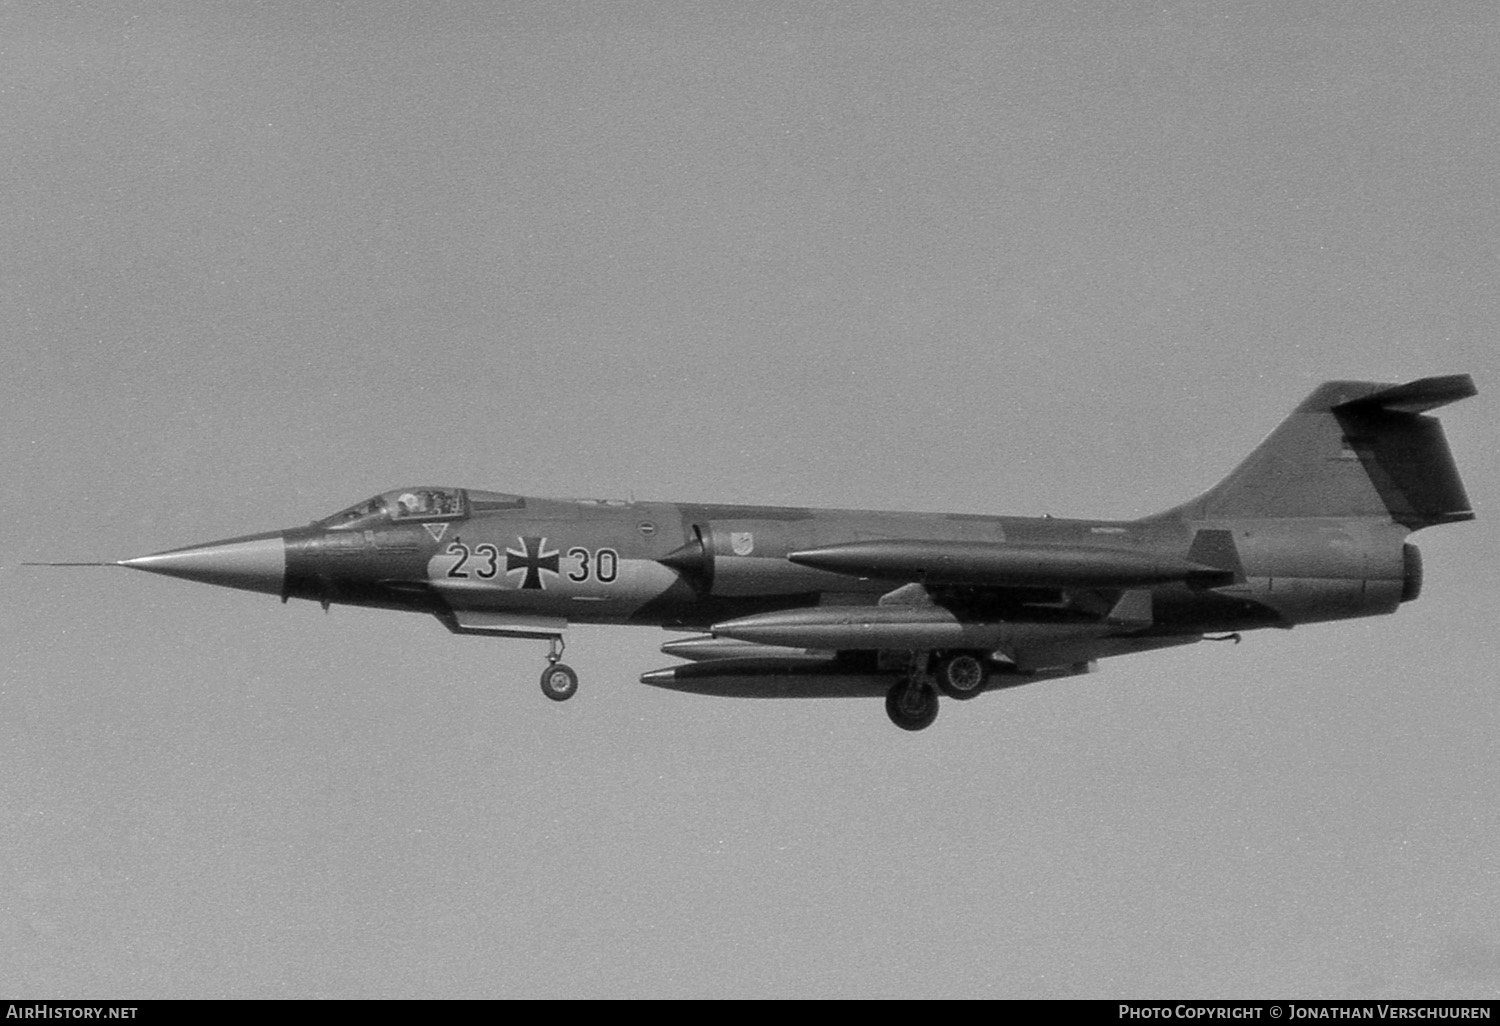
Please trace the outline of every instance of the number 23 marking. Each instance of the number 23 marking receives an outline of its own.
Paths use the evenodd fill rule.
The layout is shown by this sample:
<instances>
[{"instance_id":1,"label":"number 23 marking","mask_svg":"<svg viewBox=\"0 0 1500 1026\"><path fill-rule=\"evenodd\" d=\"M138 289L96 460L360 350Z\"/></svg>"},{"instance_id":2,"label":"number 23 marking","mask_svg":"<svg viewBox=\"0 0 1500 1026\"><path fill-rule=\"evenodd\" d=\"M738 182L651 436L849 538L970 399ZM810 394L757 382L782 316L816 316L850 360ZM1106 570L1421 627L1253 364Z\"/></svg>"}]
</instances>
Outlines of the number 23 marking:
<instances>
[{"instance_id":1,"label":"number 23 marking","mask_svg":"<svg viewBox=\"0 0 1500 1026\"><path fill-rule=\"evenodd\" d=\"M448 570L446 576L450 578L467 578L471 575L464 568L471 555L480 557L483 561L482 565L474 571L474 575L485 580L493 579L499 573L498 560L499 552L496 547L487 543L476 546L472 551L459 541L449 545L445 552L451 555L457 555L458 559Z\"/></svg>"}]
</instances>

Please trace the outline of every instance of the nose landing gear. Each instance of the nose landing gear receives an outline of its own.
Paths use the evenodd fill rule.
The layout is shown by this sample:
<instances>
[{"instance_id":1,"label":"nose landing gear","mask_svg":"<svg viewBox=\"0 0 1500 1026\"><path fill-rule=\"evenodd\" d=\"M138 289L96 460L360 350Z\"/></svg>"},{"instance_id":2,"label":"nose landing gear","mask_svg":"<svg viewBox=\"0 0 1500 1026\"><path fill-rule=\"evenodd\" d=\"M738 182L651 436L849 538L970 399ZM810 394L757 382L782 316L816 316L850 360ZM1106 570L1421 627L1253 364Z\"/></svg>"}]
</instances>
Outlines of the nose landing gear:
<instances>
[{"instance_id":1,"label":"nose landing gear","mask_svg":"<svg viewBox=\"0 0 1500 1026\"><path fill-rule=\"evenodd\" d=\"M560 702L570 699L578 691L578 678L576 672L570 667L560 662L565 646L562 635L553 635L549 639L548 665L541 676L540 684L543 694L549 699Z\"/></svg>"}]
</instances>

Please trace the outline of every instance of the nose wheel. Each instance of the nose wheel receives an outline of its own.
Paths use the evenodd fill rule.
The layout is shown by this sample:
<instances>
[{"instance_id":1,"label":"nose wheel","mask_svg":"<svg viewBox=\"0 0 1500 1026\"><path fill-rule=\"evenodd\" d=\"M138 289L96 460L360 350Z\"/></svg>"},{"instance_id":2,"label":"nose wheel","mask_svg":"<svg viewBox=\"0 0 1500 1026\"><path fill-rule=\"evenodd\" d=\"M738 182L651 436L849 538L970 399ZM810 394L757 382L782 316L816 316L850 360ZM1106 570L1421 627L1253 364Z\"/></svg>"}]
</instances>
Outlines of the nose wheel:
<instances>
[{"instance_id":1,"label":"nose wheel","mask_svg":"<svg viewBox=\"0 0 1500 1026\"><path fill-rule=\"evenodd\" d=\"M565 645L561 636L554 636L549 639L550 645L547 658L548 664L540 679L541 690L548 699L558 702L569 700L578 691L578 676L572 668L560 662Z\"/></svg>"},{"instance_id":2,"label":"nose wheel","mask_svg":"<svg viewBox=\"0 0 1500 1026\"><path fill-rule=\"evenodd\" d=\"M559 702L566 701L574 695L578 688L578 678L575 672L568 666L559 662L551 665L543 672L541 679L541 688L544 695L551 700Z\"/></svg>"}]
</instances>

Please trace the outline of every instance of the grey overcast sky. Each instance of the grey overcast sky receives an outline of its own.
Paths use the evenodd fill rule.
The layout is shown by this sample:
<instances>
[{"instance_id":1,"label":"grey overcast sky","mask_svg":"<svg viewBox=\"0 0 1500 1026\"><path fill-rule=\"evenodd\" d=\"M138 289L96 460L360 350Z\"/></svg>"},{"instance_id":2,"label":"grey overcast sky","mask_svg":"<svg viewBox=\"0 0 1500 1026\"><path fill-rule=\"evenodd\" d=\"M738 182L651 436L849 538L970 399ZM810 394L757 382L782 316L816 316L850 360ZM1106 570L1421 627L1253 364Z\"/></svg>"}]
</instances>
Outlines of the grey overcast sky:
<instances>
[{"instance_id":1,"label":"grey overcast sky","mask_svg":"<svg viewBox=\"0 0 1500 1026\"><path fill-rule=\"evenodd\" d=\"M1500 991L1500 708L1496 694L1500 206L1500 8L1492 3L299 3L7 3L0 7L0 489L0 996L1493 996ZM662 631L582 627L569 640L583 692L562 706L537 691L544 644L455 638L427 618L293 603L113 569L35 571L21 559L117 558L308 521L388 487L433 482L516 492L1022 514L1140 516L1213 484L1319 381L1472 372L1483 394L1443 414L1480 520L1421 534L1427 593L1395 616L1104 662L1100 673L954 704L922 735L893 729L877 701L739 702L653 691L636 676L664 664Z\"/></svg>"}]
</instances>

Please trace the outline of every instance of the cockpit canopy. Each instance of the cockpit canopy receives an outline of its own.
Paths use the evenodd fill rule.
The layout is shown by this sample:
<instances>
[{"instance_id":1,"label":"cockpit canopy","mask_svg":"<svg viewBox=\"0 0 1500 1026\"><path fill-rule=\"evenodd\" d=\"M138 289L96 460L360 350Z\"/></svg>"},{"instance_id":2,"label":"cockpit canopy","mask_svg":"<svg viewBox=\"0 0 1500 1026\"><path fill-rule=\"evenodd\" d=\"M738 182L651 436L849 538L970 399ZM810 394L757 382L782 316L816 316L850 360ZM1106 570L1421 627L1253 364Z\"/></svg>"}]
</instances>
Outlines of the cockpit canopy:
<instances>
[{"instance_id":1,"label":"cockpit canopy","mask_svg":"<svg viewBox=\"0 0 1500 1026\"><path fill-rule=\"evenodd\" d=\"M525 501L517 496L491 492L456 488L423 486L388 491L315 522L319 526L331 529L363 528L380 522L456 520L470 515L471 511L486 511L523 507Z\"/></svg>"}]
</instances>

